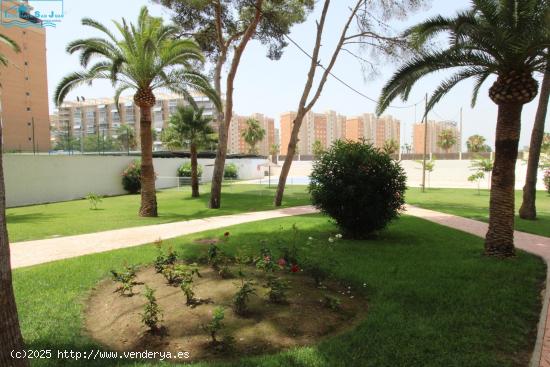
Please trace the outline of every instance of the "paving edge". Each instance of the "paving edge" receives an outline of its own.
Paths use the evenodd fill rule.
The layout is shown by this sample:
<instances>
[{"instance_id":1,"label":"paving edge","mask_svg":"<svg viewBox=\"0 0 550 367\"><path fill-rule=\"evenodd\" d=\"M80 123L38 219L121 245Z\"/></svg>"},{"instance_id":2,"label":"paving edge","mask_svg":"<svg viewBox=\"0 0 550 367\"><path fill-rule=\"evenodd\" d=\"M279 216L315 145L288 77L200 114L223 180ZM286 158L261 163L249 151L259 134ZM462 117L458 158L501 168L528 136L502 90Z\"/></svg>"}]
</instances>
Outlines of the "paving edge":
<instances>
[{"instance_id":1,"label":"paving edge","mask_svg":"<svg viewBox=\"0 0 550 367\"><path fill-rule=\"evenodd\" d=\"M543 299L543 304L540 315L537 329L537 337L535 343L534 349L532 355L529 366L532 367L539 367L541 364L543 344L544 344L544 337L546 332L546 328L548 316L548 309L550 301L550 293L548 287L550 283L550 270L548 262L543 257L539 256L543 259L546 265L546 274L547 274L543 290L544 294Z\"/></svg>"}]
</instances>

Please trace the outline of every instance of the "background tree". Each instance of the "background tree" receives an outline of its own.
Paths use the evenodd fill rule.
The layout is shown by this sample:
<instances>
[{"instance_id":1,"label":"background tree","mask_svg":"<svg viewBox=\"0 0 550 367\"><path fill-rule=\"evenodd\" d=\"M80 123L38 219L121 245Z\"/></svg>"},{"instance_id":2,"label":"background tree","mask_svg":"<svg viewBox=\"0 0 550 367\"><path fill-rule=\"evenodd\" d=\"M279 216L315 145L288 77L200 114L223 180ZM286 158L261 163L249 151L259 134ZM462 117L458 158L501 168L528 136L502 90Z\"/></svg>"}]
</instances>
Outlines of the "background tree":
<instances>
[{"instance_id":1,"label":"background tree","mask_svg":"<svg viewBox=\"0 0 550 367\"><path fill-rule=\"evenodd\" d=\"M133 127L127 124L123 124L118 128L116 129L117 141L125 151L128 151L136 149L137 143L135 131Z\"/></svg>"},{"instance_id":2,"label":"background tree","mask_svg":"<svg viewBox=\"0 0 550 367\"><path fill-rule=\"evenodd\" d=\"M489 90L489 96L498 107L498 112L495 143L496 147L490 201L489 229L485 239L485 253L491 256L506 257L515 255L514 238L514 220L515 170L523 105L534 99L539 87L533 76L534 71L543 71L546 64L546 48L550 41L547 19L549 5L547 0L524 1L520 0L472 0L472 7L450 18L437 16L411 28L406 34L421 48L417 55L403 65L383 88L377 110L380 115L397 96L407 100L413 86L421 78L434 72L450 69L458 69L457 73L445 80L435 90L427 105L427 112L459 82L471 78L475 78L472 105L474 105L481 86L492 75L496 75L497 79ZM434 39L445 34L448 41L443 48L428 49Z\"/></svg>"},{"instance_id":3,"label":"background tree","mask_svg":"<svg viewBox=\"0 0 550 367\"><path fill-rule=\"evenodd\" d=\"M399 144L396 140L392 139L390 139L385 141L382 149L386 154L391 155L396 153L399 149Z\"/></svg>"},{"instance_id":4,"label":"background tree","mask_svg":"<svg viewBox=\"0 0 550 367\"><path fill-rule=\"evenodd\" d=\"M268 46L268 57L272 59L279 59L284 48L287 44L284 38L294 24L303 22L306 18L308 11L313 8L314 0L155 0L174 10L174 21L183 28L184 35L194 37L211 60L214 65L214 87L219 96L225 95L225 104L224 109L218 109L217 123L219 140L211 186L209 208L219 208L221 204L221 192L227 148L228 133L233 111L233 102L234 81L237 74L243 52L251 39L255 39ZM222 69L232 52L232 55L225 83L225 92L221 87Z\"/></svg>"},{"instance_id":5,"label":"background tree","mask_svg":"<svg viewBox=\"0 0 550 367\"><path fill-rule=\"evenodd\" d=\"M537 177L544 136L544 128L550 95L550 60L546 67L546 71L544 75L541 87L539 100L533 128L531 136L525 184L523 188L523 199L522 204L519 210L519 215L521 219L535 220L537 215L536 208L536 191Z\"/></svg>"},{"instance_id":6,"label":"background tree","mask_svg":"<svg viewBox=\"0 0 550 367\"><path fill-rule=\"evenodd\" d=\"M457 141L457 138L453 130L449 129L443 129L438 135L437 142L437 146L443 149L447 153L449 153L449 151L452 147L456 145Z\"/></svg>"},{"instance_id":7,"label":"background tree","mask_svg":"<svg viewBox=\"0 0 550 367\"><path fill-rule=\"evenodd\" d=\"M278 155L280 151L280 146L277 144L271 144L270 149L269 147L269 152L272 158L272 161L275 165L277 162Z\"/></svg>"},{"instance_id":8,"label":"background tree","mask_svg":"<svg viewBox=\"0 0 550 367\"><path fill-rule=\"evenodd\" d=\"M395 54L399 48L405 45L402 39L390 36L388 31L391 27L386 22L393 17L402 16L419 5L424 1L420 0L357 0L351 9L327 64L321 67L320 52L325 23L330 5L330 0L324 0L320 18L316 25L316 31L314 45L305 85L300 98L295 119L293 123L286 156L281 171L274 203L275 206L281 206L287 179L297 147L299 131L305 116L312 109L319 98L331 72L342 50L346 50L350 54L357 56L346 47L352 45L361 45L370 47L373 53L386 54ZM315 89L313 87L317 70L323 70ZM358 28L355 32L349 30L353 24ZM365 59L357 57L360 61Z\"/></svg>"},{"instance_id":9,"label":"background tree","mask_svg":"<svg viewBox=\"0 0 550 367\"><path fill-rule=\"evenodd\" d=\"M435 156L431 156L433 157L428 161L425 162L425 169L428 175L427 186L427 188L430 188L431 177L431 173L434 171L436 163L436 159ZM415 162L419 164L423 167L424 166L424 162L423 160L419 160Z\"/></svg>"},{"instance_id":10,"label":"background tree","mask_svg":"<svg viewBox=\"0 0 550 367\"><path fill-rule=\"evenodd\" d=\"M246 122L246 127L244 131L243 131L241 135L245 141L249 146L249 154L258 154L258 150L256 145L264 139L266 132L261 126L258 120L254 119L248 119Z\"/></svg>"},{"instance_id":11,"label":"background tree","mask_svg":"<svg viewBox=\"0 0 550 367\"><path fill-rule=\"evenodd\" d=\"M493 161L490 159L486 159L481 158L474 160L471 162L470 169L473 170L478 177L483 178L487 175L488 179L488 187L490 190L491 180L491 175L493 168Z\"/></svg>"},{"instance_id":12,"label":"background tree","mask_svg":"<svg viewBox=\"0 0 550 367\"><path fill-rule=\"evenodd\" d=\"M163 137L168 139L168 145L182 148L187 145L190 149L191 167L191 175L192 197L199 197L198 158L197 160L198 149L209 145L215 139L213 135L215 134L214 130L211 125L212 119L203 115L203 108L196 109L191 106L183 106L179 105L174 113L171 117L167 129L163 133Z\"/></svg>"},{"instance_id":13,"label":"background tree","mask_svg":"<svg viewBox=\"0 0 550 367\"><path fill-rule=\"evenodd\" d=\"M117 88L115 94L115 104L119 107L119 96L127 90L135 90L134 101L140 109L141 179L141 206L138 214L147 217L158 216L155 186L155 178L152 155L153 145L151 119L151 109L156 101L153 91L160 88L167 89L186 98L191 104L195 104L189 90L194 89L206 95L219 107L220 103L218 96L210 86L207 78L194 69L193 64L203 62L204 58L198 45L193 41L186 39L176 39L180 31L176 26L164 24L162 18L150 17L147 7L142 7L136 24L130 24L124 19L120 22L114 22L121 38L117 38L106 26L94 20L86 18L81 23L105 34L106 38L92 38L73 41L66 47L69 53L81 52L80 60L82 65L86 70L69 74L56 87L54 102L59 106L70 91L82 84L90 83L95 80L104 79L111 81ZM90 60L96 57L102 60L89 67Z\"/></svg>"},{"instance_id":14,"label":"background tree","mask_svg":"<svg viewBox=\"0 0 550 367\"><path fill-rule=\"evenodd\" d=\"M480 135L476 134L469 137L466 142L467 150L469 152L473 153L486 152L490 152L491 150L490 146L486 144L486 138Z\"/></svg>"},{"instance_id":15,"label":"background tree","mask_svg":"<svg viewBox=\"0 0 550 367\"><path fill-rule=\"evenodd\" d=\"M6 205L2 155L3 149L2 126L0 123L0 366L12 366L16 367L29 365L27 358L17 359L13 359L10 353L14 350L19 351L25 350L19 324L17 308L14 295L12 278L9 241L6 220ZM0 43L6 46L13 52L20 53L20 47L10 38L0 33ZM0 65L4 67L9 64L8 56L0 51Z\"/></svg>"},{"instance_id":16,"label":"background tree","mask_svg":"<svg viewBox=\"0 0 550 367\"><path fill-rule=\"evenodd\" d=\"M320 140L315 140L312 146L312 151L315 158L318 158L325 150L323 145Z\"/></svg>"},{"instance_id":17,"label":"background tree","mask_svg":"<svg viewBox=\"0 0 550 367\"><path fill-rule=\"evenodd\" d=\"M412 150L412 148L411 144L407 143L406 143L402 146L402 150L408 154L410 154Z\"/></svg>"}]
</instances>

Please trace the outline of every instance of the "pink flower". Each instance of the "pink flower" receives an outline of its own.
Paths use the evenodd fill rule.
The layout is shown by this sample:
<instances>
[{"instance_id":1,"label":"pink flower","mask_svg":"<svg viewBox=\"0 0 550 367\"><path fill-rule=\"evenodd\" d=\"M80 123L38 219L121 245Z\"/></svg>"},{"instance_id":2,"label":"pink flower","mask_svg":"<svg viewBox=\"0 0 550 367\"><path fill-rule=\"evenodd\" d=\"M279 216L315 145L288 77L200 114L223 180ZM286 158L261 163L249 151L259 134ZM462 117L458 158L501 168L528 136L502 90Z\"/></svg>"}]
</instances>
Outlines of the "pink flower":
<instances>
[{"instance_id":1,"label":"pink flower","mask_svg":"<svg viewBox=\"0 0 550 367\"><path fill-rule=\"evenodd\" d=\"M278 261L278 265L282 268L286 266L286 260L284 258L280 258Z\"/></svg>"}]
</instances>

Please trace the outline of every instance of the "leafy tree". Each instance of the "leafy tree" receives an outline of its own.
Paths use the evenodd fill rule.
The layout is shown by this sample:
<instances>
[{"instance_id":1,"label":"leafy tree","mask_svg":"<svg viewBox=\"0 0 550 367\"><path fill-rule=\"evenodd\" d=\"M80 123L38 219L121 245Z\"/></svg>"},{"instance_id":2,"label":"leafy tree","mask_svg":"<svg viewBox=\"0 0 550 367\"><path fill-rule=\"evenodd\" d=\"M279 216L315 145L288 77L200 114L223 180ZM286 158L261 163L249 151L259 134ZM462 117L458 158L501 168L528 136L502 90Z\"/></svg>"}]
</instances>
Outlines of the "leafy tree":
<instances>
[{"instance_id":1,"label":"leafy tree","mask_svg":"<svg viewBox=\"0 0 550 367\"><path fill-rule=\"evenodd\" d=\"M197 156L199 148L207 146L213 139L214 131L211 125L212 119L203 115L203 109L196 109L191 106L183 106L179 105L176 109L175 113L171 116L168 127L163 134L162 138L167 140L162 141L169 146L182 148L186 145L189 146L191 158L191 175L192 197L200 197L199 188L198 165Z\"/></svg>"},{"instance_id":2,"label":"leafy tree","mask_svg":"<svg viewBox=\"0 0 550 367\"><path fill-rule=\"evenodd\" d=\"M402 66L384 87L376 110L380 115L398 95L407 100L413 86L422 77L442 70L453 69L458 71L436 88L427 105L428 111L459 82L471 78L476 78L471 105L474 105L481 86L492 75L496 75L497 79L489 90L489 96L498 107L498 113L495 142L496 150L491 189L489 227L485 240L485 254L498 257L506 257L515 255L514 238L514 202L515 170L523 105L533 100L538 92L538 83L533 77L533 72L544 72L547 56L546 49L550 43L550 33L548 29L548 0L472 0L472 6L453 17L437 16L413 27L405 33L419 48L419 52ZM433 39L445 34L447 42L443 48L431 49Z\"/></svg>"},{"instance_id":3,"label":"leafy tree","mask_svg":"<svg viewBox=\"0 0 550 367\"><path fill-rule=\"evenodd\" d=\"M317 158L324 152L324 147L320 140L315 140L315 141L312 146L312 151L314 156Z\"/></svg>"},{"instance_id":4,"label":"leafy tree","mask_svg":"<svg viewBox=\"0 0 550 367\"><path fill-rule=\"evenodd\" d=\"M444 129L438 134L437 145L441 148L447 153L449 153L449 151L457 142L457 138L453 130L449 129Z\"/></svg>"},{"instance_id":5,"label":"leafy tree","mask_svg":"<svg viewBox=\"0 0 550 367\"><path fill-rule=\"evenodd\" d=\"M229 128L232 118L234 101L233 100L234 83L243 53L251 39L255 39L268 46L268 56L272 59L279 59L286 44L284 36L289 33L292 25L303 22L309 10L313 8L314 0L155 0L175 11L174 21L182 27L184 34L193 35L203 50L211 59L214 69L214 83L216 92L220 95L225 94L225 104L224 109L219 109L217 118L219 139L211 187L210 208L220 208L223 175L226 156ZM222 70L232 52L232 55L223 93L221 84Z\"/></svg>"},{"instance_id":6,"label":"leafy tree","mask_svg":"<svg viewBox=\"0 0 550 367\"><path fill-rule=\"evenodd\" d=\"M186 98L191 104L195 104L189 90L194 89L206 95L219 107L220 103L219 98L210 85L207 78L195 70L193 65L204 62L204 58L199 47L193 40L176 38L180 33L179 27L164 24L162 18L150 17L147 7L142 7L136 24L130 24L124 19L120 22L114 21L116 28L120 34L119 39L103 24L88 18L82 19L82 24L101 32L107 37L101 38L78 39L67 46L68 53L80 52L80 61L85 70L70 74L61 80L56 89L54 101L59 106L70 91L82 84L88 84L96 80L108 80L117 87L115 94L115 105L119 107L119 97L124 91L135 90L134 101L140 110L141 178L141 204L139 215L147 217L158 216L155 188L155 178L152 155L153 142L151 120L151 109L156 102L154 90L167 89ZM99 62L90 66L90 60L99 57Z\"/></svg>"},{"instance_id":7,"label":"leafy tree","mask_svg":"<svg viewBox=\"0 0 550 367\"><path fill-rule=\"evenodd\" d=\"M427 173L428 171L428 185L427 183L428 188L430 187L430 183L431 173L434 171L436 163L436 159L435 156L432 156L432 158L430 160L425 162L425 169ZM415 162L419 164L423 167L424 166L424 162L423 160L419 160Z\"/></svg>"},{"instance_id":8,"label":"leafy tree","mask_svg":"<svg viewBox=\"0 0 550 367\"><path fill-rule=\"evenodd\" d=\"M126 124L122 124L116 131L117 138L116 139L117 141L124 150L129 152L132 148L132 150L137 148L137 143L135 131L132 126Z\"/></svg>"},{"instance_id":9,"label":"leafy tree","mask_svg":"<svg viewBox=\"0 0 550 367\"><path fill-rule=\"evenodd\" d=\"M536 200L536 191L537 177L541 155L544 150L549 148L544 148L544 129L550 96L550 61L547 62L545 75L542 82L540 96L532 132L531 137L525 184L523 188L523 201L519 211L519 215L521 219L535 220L537 216L536 208L535 204Z\"/></svg>"},{"instance_id":10,"label":"leafy tree","mask_svg":"<svg viewBox=\"0 0 550 367\"><path fill-rule=\"evenodd\" d=\"M490 190L491 173L493 169L493 162L489 159L480 159L482 158L475 160L471 162L470 168L474 171L476 175L480 176L480 179L485 177L487 174L488 178L489 188Z\"/></svg>"},{"instance_id":11,"label":"leafy tree","mask_svg":"<svg viewBox=\"0 0 550 367\"><path fill-rule=\"evenodd\" d=\"M397 152L398 152L399 147L399 143L395 140L393 139L389 139L384 142L383 148L382 148L384 152L390 155L394 154Z\"/></svg>"},{"instance_id":12,"label":"leafy tree","mask_svg":"<svg viewBox=\"0 0 550 367\"><path fill-rule=\"evenodd\" d=\"M262 141L264 139L266 132L261 126L258 120L250 118L246 122L246 128L241 135L245 141L249 146L249 154L258 154L258 150L256 146L258 142Z\"/></svg>"},{"instance_id":13,"label":"leafy tree","mask_svg":"<svg viewBox=\"0 0 550 367\"><path fill-rule=\"evenodd\" d=\"M342 50L354 56L362 63L367 63L372 67L373 63L353 53L350 49L351 44L372 48L371 54L395 55L405 45L402 39L391 36L388 31L392 27L387 23L392 18L405 16L407 12L419 6L424 0L356 0L355 5L350 10L330 57L327 65L321 65L320 52L325 24L330 6L330 0L324 0L320 18L316 25L315 39L306 81L298 105L296 116L293 122L286 156L281 171L274 203L275 206L281 206L287 179L297 149L299 132L304 118L317 102ZM323 70L315 89L314 84L318 70ZM357 27L356 31L351 30L353 25Z\"/></svg>"},{"instance_id":14,"label":"leafy tree","mask_svg":"<svg viewBox=\"0 0 550 367\"><path fill-rule=\"evenodd\" d=\"M490 146L486 144L486 138L480 135L476 134L471 136L466 140L467 151L473 153L486 152L490 152L491 150Z\"/></svg>"},{"instance_id":15,"label":"leafy tree","mask_svg":"<svg viewBox=\"0 0 550 367\"><path fill-rule=\"evenodd\" d=\"M0 123L0 278L1 282L0 287L0 298L1 302L0 313L0 365L17 367L30 365L26 357L19 359L12 358L11 353L13 350L20 351L24 349L23 339L21 334L12 282L9 241L6 222L6 204L2 154L3 150L2 145L3 141L2 136L2 126ZM20 52L20 48L17 43L7 36L0 34L0 43L7 47L11 51L16 53ZM4 67L10 63L7 55L0 51L0 65Z\"/></svg>"}]
</instances>

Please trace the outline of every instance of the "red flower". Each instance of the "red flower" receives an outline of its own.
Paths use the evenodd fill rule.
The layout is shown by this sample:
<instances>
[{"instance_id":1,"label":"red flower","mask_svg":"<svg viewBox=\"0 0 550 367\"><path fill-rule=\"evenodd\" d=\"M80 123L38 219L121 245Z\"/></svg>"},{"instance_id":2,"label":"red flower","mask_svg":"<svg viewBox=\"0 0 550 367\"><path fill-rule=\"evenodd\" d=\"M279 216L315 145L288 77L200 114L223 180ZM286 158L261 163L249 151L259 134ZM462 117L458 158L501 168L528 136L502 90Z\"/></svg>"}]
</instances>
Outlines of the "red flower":
<instances>
[{"instance_id":1,"label":"red flower","mask_svg":"<svg viewBox=\"0 0 550 367\"><path fill-rule=\"evenodd\" d=\"M227 237L231 234L229 232L225 232L224 235L224 237Z\"/></svg>"},{"instance_id":2,"label":"red flower","mask_svg":"<svg viewBox=\"0 0 550 367\"><path fill-rule=\"evenodd\" d=\"M286 266L286 260L284 258L280 258L278 261L278 265L282 268L282 267Z\"/></svg>"},{"instance_id":3,"label":"red flower","mask_svg":"<svg viewBox=\"0 0 550 367\"><path fill-rule=\"evenodd\" d=\"M293 264L291 267L290 271L293 273L296 273L300 271L300 269L298 265L297 264Z\"/></svg>"}]
</instances>

